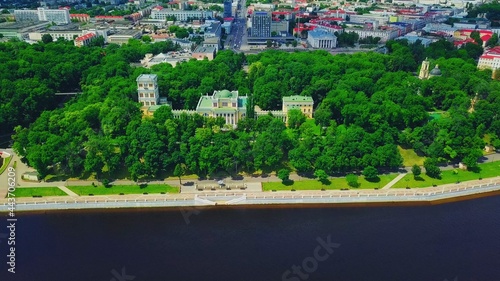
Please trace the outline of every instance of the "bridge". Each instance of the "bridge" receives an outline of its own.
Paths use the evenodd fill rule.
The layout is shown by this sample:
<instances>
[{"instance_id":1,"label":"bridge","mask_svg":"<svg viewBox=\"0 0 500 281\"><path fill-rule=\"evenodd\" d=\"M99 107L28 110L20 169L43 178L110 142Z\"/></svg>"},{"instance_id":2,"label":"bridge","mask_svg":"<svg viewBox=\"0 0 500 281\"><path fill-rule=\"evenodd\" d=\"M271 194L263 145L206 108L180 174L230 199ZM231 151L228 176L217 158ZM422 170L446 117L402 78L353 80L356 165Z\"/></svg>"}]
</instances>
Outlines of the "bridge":
<instances>
[{"instance_id":1,"label":"bridge","mask_svg":"<svg viewBox=\"0 0 500 281\"><path fill-rule=\"evenodd\" d=\"M55 93L56 96L69 96L81 94L83 92L69 92L65 93Z\"/></svg>"}]
</instances>

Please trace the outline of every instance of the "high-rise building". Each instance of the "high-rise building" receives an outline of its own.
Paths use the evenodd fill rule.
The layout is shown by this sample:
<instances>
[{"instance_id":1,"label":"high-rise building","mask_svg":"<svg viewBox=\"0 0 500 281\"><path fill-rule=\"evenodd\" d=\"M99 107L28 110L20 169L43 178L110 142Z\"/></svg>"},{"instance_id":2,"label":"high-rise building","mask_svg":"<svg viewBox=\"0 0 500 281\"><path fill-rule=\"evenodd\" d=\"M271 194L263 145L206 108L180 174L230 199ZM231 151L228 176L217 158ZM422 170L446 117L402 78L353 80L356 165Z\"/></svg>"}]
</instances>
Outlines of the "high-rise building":
<instances>
[{"instance_id":1,"label":"high-rise building","mask_svg":"<svg viewBox=\"0 0 500 281\"><path fill-rule=\"evenodd\" d=\"M224 0L224 8L223 17L226 18L231 17L232 15L232 1L230 0Z\"/></svg>"},{"instance_id":2,"label":"high-rise building","mask_svg":"<svg viewBox=\"0 0 500 281\"><path fill-rule=\"evenodd\" d=\"M141 74L136 78L138 90L138 102L142 104L142 106L148 106L146 107L157 105L159 104L160 97L159 96L159 91L157 81L157 74Z\"/></svg>"},{"instance_id":3,"label":"high-rise building","mask_svg":"<svg viewBox=\"0 0 500 281\"><path fill-rule=\"evenodd\" d=\"M257 11L252 14L252 18L251 37L270 37L271 35L271 15L269 12Z\"/></svg>"},{"instance_id":4,"label":"high-rise building","mask_svg":"<svg viewBox=\"0 0 500 281\"><path fill-rule=\"evenodd\" d=\"M71 22L70 17L69 10L65 9L48 9L41 7L36 10L14 10L14 14L16 21L20 22L29 21L46 21L53 22L56 24L68 24Z\"/></svg>"}]
</instances>

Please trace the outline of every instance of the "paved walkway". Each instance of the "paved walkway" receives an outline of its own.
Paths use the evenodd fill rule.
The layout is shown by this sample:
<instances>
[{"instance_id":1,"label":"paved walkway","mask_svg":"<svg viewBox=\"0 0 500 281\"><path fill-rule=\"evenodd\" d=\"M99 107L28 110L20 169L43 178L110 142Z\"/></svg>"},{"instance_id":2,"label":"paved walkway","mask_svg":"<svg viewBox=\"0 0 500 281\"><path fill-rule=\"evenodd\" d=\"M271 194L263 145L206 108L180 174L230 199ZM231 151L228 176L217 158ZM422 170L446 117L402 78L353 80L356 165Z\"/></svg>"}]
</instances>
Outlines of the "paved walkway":
<instances>
[{"instance_id":1,"label":"paved walkway","mask_svg":"<svg viewBox=\"0 0 500 281\"><path fill-rule=\"evenodd\" d=\"M405 176L407 174L401 173L403 174L400 174L395 178L383 187L382 189L388 189L390 188Z\"/></svg>"},{"instance_id":2,"label":"paved walkway","mask_svg":"<svg viewBox=\"0 0 500 281\"><path fill-rule=\"evenodd\" d=\"M123 195L86 196L74 197L64 196L37 198L16 198L15 209L20 211L25 210L77 209L93 209L129 207L196 207L220 205L304 204L309 203L314 204L325 203L329 204L350 203L384 203L430 202L438 200L446 200L469 195L479 195L486 192L500 191L500 177L485 180L466 182L459 184L451 184L427 188L376 190L356 190L342 191L338 190L320 191L304 191L296 192L286 191L247 193L243 194L227 193L177 194ZM8 199L0 199L0 212L7 212L9 207Z\"/></svg>"},{"instance_id":3,"label":"paved walkway","mask_svg":"<svg viewBox=\"0 0 500 281\"><path fill-rule=\"evenodd\" d=\"M78 197L79 195L75 193L66 187L64 186L57 186L58 188L69 195L69 196Z\"/></svg>"}]
</instances>

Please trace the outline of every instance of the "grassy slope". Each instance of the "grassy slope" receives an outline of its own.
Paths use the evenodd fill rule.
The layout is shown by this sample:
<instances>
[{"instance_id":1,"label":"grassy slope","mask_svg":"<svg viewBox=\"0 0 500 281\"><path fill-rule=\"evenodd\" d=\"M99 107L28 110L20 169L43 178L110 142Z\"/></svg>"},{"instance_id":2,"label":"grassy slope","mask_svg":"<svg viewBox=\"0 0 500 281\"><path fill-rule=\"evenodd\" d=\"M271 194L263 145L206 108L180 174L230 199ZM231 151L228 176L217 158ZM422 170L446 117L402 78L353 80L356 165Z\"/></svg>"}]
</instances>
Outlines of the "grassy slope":
<instances>
[{"instance_id":1,"label":"grassy slope","mask_svg":"<svg viewBox=\"0 0 500 281\"><path fill-rule=\"evenodd\" d=\"M500 161L482 164L478 164L482 171L479 173L475 173L471 171L455 170L459 173L454 174L454 170L447 170L442 172L441 179L435 179L431 178L424 174L422 174L418 180L414 180L413 174L410 173L403 178L391 188L405 188L406 186L413 187L428 187L433 185L433 184L437 185L453 183L460 181L476 180L480 178L480 177L485 178L500 176Z\"/></svg>"},{"instance_id":2,"label":"grassy slope","mask_svg":"<svg viewBox=\"0 0 500 281\"><path fill-rule=\"evenodd\" d=\"M96 186L98 187L90 186L68 186L68 190L69 189L77 194L82 195L94 194L95 195L117 195L121 193L126 194L158 193L164 192L169 193L179 193L179 188L164 184L151 184L143 187L136 185L115 185L107 188L103 186Z\"/></svg>"},{"instance_id":3,"label":"grassy slope","mask_svg":"<svg viewBox=\"0 0 500 281\"><path fill-rule=\"evenodd\" d=\"M413 149L404 149L398 145L398 149L400 153L403 158L403 164L405 167L409 167L414 165L415 164L422 166L425 159L425 157L421 157L417 155Z\"/></svg>"},{"instance_id":4,"label":"grassy slope","mask_svg":"<svg viewBox=\"0 0 500 281\"><path fill-rule=\"evenodd\" d=\"M23 197L42 196L67 196L67 194L58 188L56 187L36 187L34 188L17 188L14 192L15 196L18 197Z\"/></svg>"},{"instance_id":5,"label":"grassy slope","mask_svg":"<svg viewBox=\"0 0 500 281\"><path fill-rule=\"evenodd\" d=\"M317 180L308 180L296 181L289 185L286 185L280 182L263 182L262 186L264 191L279 190L289 190L293 189L298 190L319 190L323 188L327 190L337 190L343 188L353 188L348 186L347 181L343 178L330 178L330 184L323 184ZM391 174L387 175L379 175L380 181L378 182L369 182L365 180L363 176L358 177L358 181L360 185L357 189L368 189L381 188L384 186L397 176L397 174Z\"/></svg>"}]
</instances>

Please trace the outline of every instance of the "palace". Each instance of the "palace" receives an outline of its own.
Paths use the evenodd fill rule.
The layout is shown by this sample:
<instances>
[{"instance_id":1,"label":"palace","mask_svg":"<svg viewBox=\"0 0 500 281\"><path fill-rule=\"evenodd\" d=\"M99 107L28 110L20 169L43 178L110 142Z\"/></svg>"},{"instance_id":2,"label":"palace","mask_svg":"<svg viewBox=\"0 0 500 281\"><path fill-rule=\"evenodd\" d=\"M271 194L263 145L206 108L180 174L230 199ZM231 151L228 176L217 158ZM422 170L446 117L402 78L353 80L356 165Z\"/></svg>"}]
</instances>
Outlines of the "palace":
<instances>
[{"instance_id":1,"label":"palace","mask_svg":"<svg viewBox=\"0 0 500 281\"><path fill-rule=\"evenodd\" d=\"M175 118L179 118L183 114L199 114L207 117L211 117L215 118L220 117L224 118L227 125L235 129L239 120L247 117L247 110L248 96L241 96L238 91L220 90L222 91L214 91L212 95L207 94L200 97L199 101L195 110L177 110L173 109L172 112ZM170 106L165 98L160 98L157 81L157 75L153 74L143 74L136 79L138 90L138 102L142 104L142 110L145 115L152 116L157 109L162 106ZM286 123L289 110L296 109L300 110L307 118L312 118L313 114L313 107L314 103L312 97L300 96L297 95L293 96L283 97L282 110L271 111L263 110L256 106L254 110L256 117L270 114Z\"/></svg>"}]
</instances>

